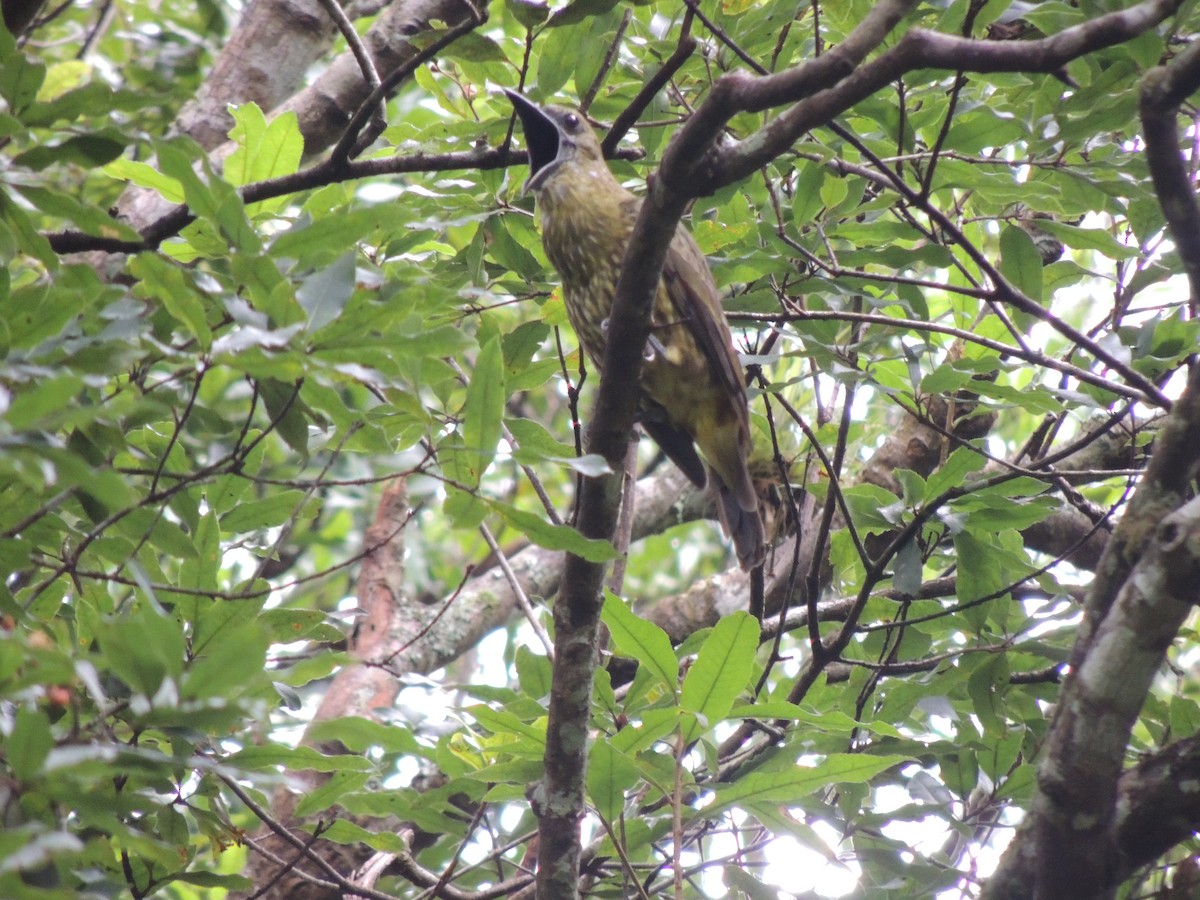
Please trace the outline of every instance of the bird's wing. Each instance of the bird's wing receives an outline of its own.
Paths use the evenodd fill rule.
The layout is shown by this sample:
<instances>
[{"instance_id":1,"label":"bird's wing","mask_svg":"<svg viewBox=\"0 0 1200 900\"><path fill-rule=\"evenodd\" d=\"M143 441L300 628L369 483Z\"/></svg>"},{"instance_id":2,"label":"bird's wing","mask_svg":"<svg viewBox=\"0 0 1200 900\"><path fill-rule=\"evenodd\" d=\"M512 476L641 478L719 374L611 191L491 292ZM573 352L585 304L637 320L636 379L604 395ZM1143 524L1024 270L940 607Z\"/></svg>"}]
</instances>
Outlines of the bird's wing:
<instances>
[{"instance_id":1,"label":"bird's wing","mask_svg":"<svg viewBox=\"0 0 1200 900\"><path fill-rule=\"evenodd\" d=\"M687 321L695 341L705 355L722 386L734 397L745 397L746 391L743 373L720 302L718 290L707 262L691 234L680 224L670 245L664 263L663 278L668 294L681 318ZM740 418L748 428L748 409L744 401L734 404Z\"/></svg>"}]
</instances>

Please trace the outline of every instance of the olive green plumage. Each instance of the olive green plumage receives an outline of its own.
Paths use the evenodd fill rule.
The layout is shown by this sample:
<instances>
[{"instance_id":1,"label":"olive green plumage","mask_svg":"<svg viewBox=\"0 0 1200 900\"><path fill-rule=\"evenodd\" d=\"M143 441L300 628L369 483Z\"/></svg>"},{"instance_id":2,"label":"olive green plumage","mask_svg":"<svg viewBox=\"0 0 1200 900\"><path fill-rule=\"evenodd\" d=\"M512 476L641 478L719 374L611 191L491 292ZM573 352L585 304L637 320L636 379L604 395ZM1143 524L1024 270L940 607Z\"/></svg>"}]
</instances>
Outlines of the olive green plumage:
<instances>
[{"instance_id":1,"label":"olive green plumage","mask_svg":"<svg viewBox=\"0 0 1200 900\"><path fill-rule=\"evenodd\" d=\"M654 306L641 377L643 393L641 425L696 485L703 487L708 479L696 446L713 474L722 525L733 540L740 564L747 570L760 564L766 554L758 500L746 463L751 446L748 403L742 372L708 264L693 238L681 224L670 244ZM532 173L526 185L538 198L544 248L561 278L567 314L588 357L597 368L602 366L607 324L624 255L642 201L617 182L604 161L597 136L578 112L558 106L539 107L515 92L507 92L523 121Z\"/></svg>"}]
</instances>

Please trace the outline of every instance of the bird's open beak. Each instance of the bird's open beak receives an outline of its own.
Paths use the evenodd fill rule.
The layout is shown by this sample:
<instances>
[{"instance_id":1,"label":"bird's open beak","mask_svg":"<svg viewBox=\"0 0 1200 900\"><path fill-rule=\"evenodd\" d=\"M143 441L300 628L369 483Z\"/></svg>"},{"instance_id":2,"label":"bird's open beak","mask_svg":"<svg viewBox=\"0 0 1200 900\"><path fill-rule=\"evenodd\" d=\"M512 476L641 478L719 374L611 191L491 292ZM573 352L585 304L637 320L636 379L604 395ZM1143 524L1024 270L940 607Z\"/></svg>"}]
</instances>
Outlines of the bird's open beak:
<instances>
[{"instance_id":1,"label":"bird's open beak","mask_svg":"<svg viewBox=\"0 0 1200 900\"><path fill-rule=\"evenodd\" d=\"M537 105L519 93L506 89L505 92L521 120L525 135L530 171L530 180L534 179L538 172L557 158L560 147L559 131L555 122Z\"/></svg>"}]
</instances>

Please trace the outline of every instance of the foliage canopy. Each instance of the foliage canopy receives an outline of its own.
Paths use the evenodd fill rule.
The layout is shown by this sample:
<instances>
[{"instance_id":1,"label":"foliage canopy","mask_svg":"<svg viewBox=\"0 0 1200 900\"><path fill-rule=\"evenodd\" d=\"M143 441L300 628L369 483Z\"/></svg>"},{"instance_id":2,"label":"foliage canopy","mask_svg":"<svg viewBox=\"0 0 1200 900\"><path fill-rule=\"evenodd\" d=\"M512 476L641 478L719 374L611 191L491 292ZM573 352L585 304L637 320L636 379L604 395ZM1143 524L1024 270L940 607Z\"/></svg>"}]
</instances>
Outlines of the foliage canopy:
<instances>
[{"instance_id":1,"label":"foliage canopy","mask_svg":"<svg viewBox=\"0 0 1200 900\"><path fill-rule=\"evenodd\" d=\"M1174 790L1200 763L1194 619L1200 573L1200 512L1191 501L1200 453L1196 111L1185 101L1200 84L1194 2L669 2L400 0L349 4L342 26L324 0L299 17L277 5L129 3L3 6L19 36L0 36L0 522L0 897L298 896L454 897L530 896L540 842L543 896L686 896L1039 897L1161 896L1192 883L1200 803ZM776 546L760 582L736 570L706 499L644 445L629 527L583 536L572 524L581 485L619 496L619 457L602 452L608 407L598 410L542 246L504 87L580 105L607 133L614 172L653 200L636 251L652 254L681 211L711 262L751 378L754 437ZM584 584L604 624L604 664L570 667L562 649L569 597ZM558 693L586 697L585 720L546 719ZM545 850L578 835L546 826L551 814L583 823L574 858ZM624 573L599 594L600 567L620 557ZM573 753L588 765L545 778Z\"/></svg>"}]
</instances>

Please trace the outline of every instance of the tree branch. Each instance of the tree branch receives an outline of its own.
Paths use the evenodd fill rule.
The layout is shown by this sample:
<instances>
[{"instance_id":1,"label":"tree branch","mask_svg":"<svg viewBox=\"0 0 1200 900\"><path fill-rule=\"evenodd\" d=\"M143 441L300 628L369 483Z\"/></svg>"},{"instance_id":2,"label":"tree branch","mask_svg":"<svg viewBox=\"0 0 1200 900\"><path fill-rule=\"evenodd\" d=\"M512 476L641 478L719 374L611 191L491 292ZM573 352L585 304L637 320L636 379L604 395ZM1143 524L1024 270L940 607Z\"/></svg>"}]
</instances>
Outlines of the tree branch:
<instances>
[{"instance_id":1,"label":"tree branch","mask_svg":"<svg viewBox=\"0 0 1200 900\"><path fill-rule=\"evenodd\" d=\"M1039 787L1032 810L1038 867L1036 898L1108 897L1117 883L1115 816L1116 787L1131 729L1169 645L1200 595L1200 499L1180 507L1200 459L1200 368L1196 368L1187 389L1167 419L1145 477L1105 551L1072 656L1072 674L1064 687L1039 770Z\"/></svg>"},{"instance_id":2,"label":"tree branch","mask_svg":"<svg viewBox=\"0 0 1200 900\"><path fill-rule=\"evenodd\" d=\"M332 30L330 18L314 5L310 16L297 16L292 3L273 2L251 4L201 96L180 115L180 128L194 137L208 150L215 169L234 147L226 139L229 126L228 103L254 101L267 112L295 111L307 155L311 158L343 136L355 110L365 106L368 117L375 105L363 103L371 92L354 53L347 51L334 60L309 86L296 90L312 61L328 47ZM382 11L363 38L386 89L394 89L396 72L411 74L410 62L425 53L416 46L415 37L430 30L432 22L443 21L450 30L441 37L460 36L463 23L479 23L479 14L468 0L397 0ZM171 208L154 190L130 189L119 204L123 216L147 238L144 246L94 240L79 249L130 252L153 248L192 220L186 209ZM275 72L276 65L266 67L271 77L256 79L247 76L264 70L257 60L274 58L278 46L289 46L283 78ZM325 165L306 170L318 176L317 186L334 182L344 165ZM298 40L289 32L284 43L279 32L287 26L304 29L304 40ZM303 63L296 74L291 72L297 62Z\"/></svg>"},{"instance_id":3,"label":"tree branch","mask_svg":"<svg viewBox=\"0 0 1200 900\"><path fill-rule=\"evenodd\" d=\"M690 184L697 195L707 194L748 176L791 147L806 132L827 123L908 72L919 68L972 72L1030 72L1055 73L1080 56L1126 41L1153 27L1177 11L1183 0L1147 0L1128 9L1103 15L1040 40L1008 42L969 39L920 29L909 30L893 48L849 73L824 61L847 46L868 20L843 44L821 57L779 75L756 78L742 74L727 75L714 86L713 95L734 110L760 110L785 103L795 104L738 144L715 151L698 141L685 148L695 155L679 170L680 183ZM892 21L893 11L880 4L871 12ZM861 59L874 43L849 57Z\"/></svg>"},{"instance_id":4,"label":"tree branch","mask_svg":"<svg viewBox=\"0 0 1200 900\"><path fill-rule=\"evenodd\" d=\"M1139 105L1146 148L1146 157L1155 190L1188 277L1191 295L1190 304L1193 315L1200 313L1200 208L1197 204L1194 185L1179 149L1179 137L1176 119L1179 107L1200 85L1200 44L1194 43L1168 64L1151 69L1142 79Z\"/></svg>"}]
</instances>

